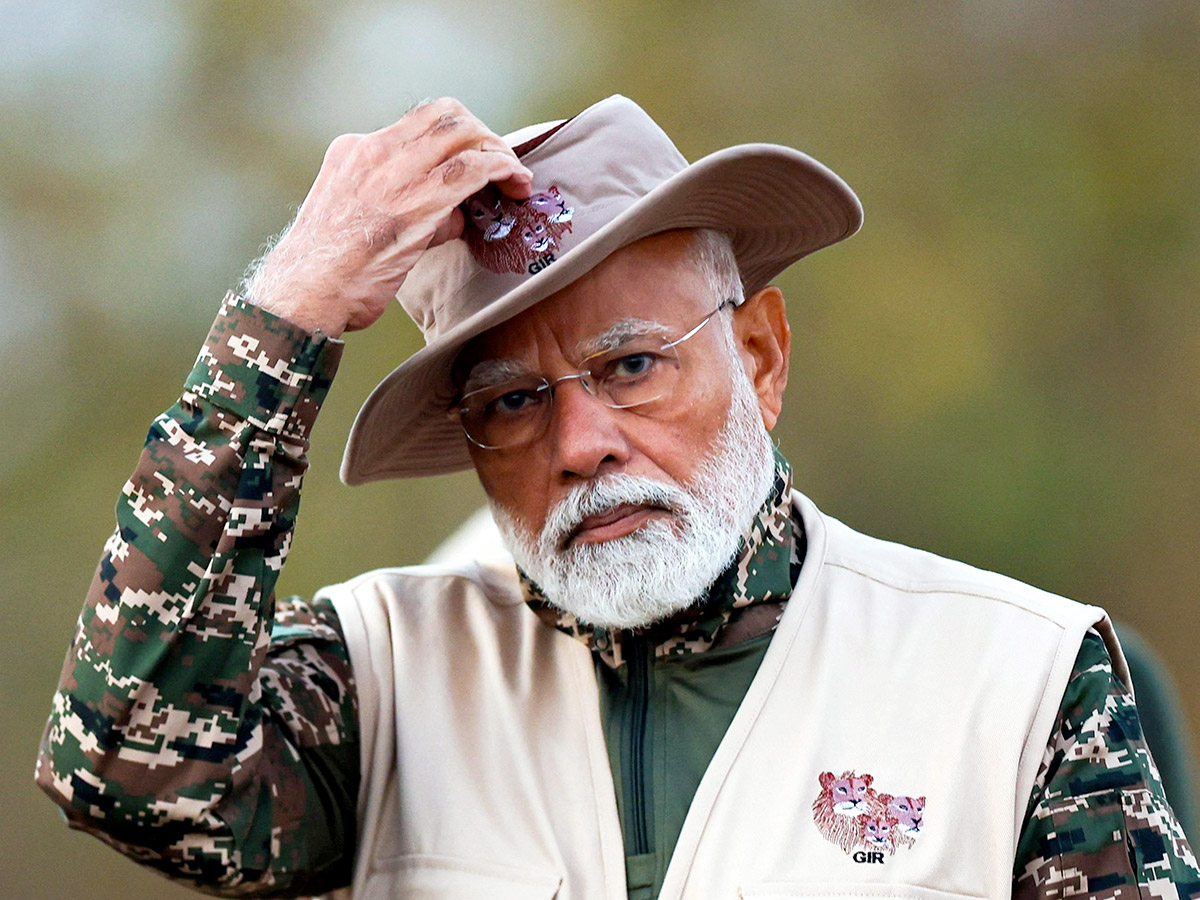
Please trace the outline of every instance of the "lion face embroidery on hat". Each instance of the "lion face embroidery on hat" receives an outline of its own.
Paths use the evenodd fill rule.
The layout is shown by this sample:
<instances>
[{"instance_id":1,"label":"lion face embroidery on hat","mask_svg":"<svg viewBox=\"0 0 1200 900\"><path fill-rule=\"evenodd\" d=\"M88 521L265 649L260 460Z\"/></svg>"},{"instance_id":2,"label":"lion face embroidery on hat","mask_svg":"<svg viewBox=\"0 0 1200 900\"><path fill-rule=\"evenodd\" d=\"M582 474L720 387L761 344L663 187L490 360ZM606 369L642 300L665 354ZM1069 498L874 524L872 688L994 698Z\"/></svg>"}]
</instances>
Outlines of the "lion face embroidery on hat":
<instances>
[{"instance_id":1,"label":"lion face embroidery on hat","mask_svg":"<svg viewBox=\"0 0 1200 900\"><path fill-rule=\"evenodd\" d=\"M881 863L899 847L910 848L914 846L922 828L925 797L899 796L879 792L873 787L874 777L865 773L861 775L849 770L837 777L831 772L824 772L819 775L820 791L812 806L814 821L822 836L861 863Z\"/></svg>"},{"instance_id":2,"label":"lion face embroidery on hat","mask_svg":"<svg viewBox=\"0 0 1200 900\"><path fill-rule=\"evenodd\" d=\"M555 184L523 201L506 198L492 185L469 198L464 205L466 224L464 236L471 252L480 265L494 272L505 272L534 274L553 262L563 236L571 231L574 208L569 205Z\"/></svg>"}]
</instances>

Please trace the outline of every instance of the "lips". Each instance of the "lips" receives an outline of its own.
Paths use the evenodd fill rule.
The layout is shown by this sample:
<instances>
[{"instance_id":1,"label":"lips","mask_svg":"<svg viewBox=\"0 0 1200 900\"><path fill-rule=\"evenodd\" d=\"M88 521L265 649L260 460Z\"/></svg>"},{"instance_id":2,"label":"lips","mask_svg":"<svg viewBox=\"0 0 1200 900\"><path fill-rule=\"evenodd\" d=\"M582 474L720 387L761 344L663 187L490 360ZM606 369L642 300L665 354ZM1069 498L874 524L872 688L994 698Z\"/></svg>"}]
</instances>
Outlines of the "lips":
<instances>
[{"instance_id":1,"label":"lips","mask_svg":"<svg viewBox=\"0 0 1200 900\"><path fill-rule=\"evenodd\" d=\"M621 504L603 513L584 517L578 525L572 530L563 543L564 548L579 543L595 543L622 537L638 529L654 516L664 514L669 511L660 506L641 504Z\"/></svg>"}]
</instances>

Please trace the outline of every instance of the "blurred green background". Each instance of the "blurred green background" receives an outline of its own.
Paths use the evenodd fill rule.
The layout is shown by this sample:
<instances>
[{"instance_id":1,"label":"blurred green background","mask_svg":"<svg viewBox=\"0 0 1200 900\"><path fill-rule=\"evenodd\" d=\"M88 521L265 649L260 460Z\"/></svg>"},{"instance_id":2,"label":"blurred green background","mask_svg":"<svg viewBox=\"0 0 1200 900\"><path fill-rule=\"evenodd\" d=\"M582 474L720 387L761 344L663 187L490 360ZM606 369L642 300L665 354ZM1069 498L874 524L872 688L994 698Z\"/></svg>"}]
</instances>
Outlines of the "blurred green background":
<instances>
[{"instance_id":1,"label":"blurred green background","mask_svg":"<svg viewBox=\"0 0 1200 900\"><path fill-rule=\"evenodd\" d=\"M73 623L149 420L173 401L222 295L304 196L329 141L340 132L380 128L421 97L454 94L498 130L571 114L612 91L638 99L692 158L732 143L763 139L798 146L830 165L856 188L867 210L864 232L783 275L795 336L792 385L778 435L804 490L829 512L868 532L945 553L1105 607L1147 636L1177 679L1193 734L1200 723L1196 606L1200 591L1200 465L1196 427L1200 385L1200 13L1196 3L1070 4L984 0L965 4L612 2L608 3L327 3L0 1L0 422L0 614L10 644L0 655L6 710L0 736L0 897L181 897L184 893L65 827L31 783L35 749ZM342 371L318 427L298 537L280 588L301 593L372 567L420 560L482 497L472 475L345 489L336 466L353 413L374 382L420 343L417 331L396 309L371 331L351 336Z\"/></svg>"}]
</instances>

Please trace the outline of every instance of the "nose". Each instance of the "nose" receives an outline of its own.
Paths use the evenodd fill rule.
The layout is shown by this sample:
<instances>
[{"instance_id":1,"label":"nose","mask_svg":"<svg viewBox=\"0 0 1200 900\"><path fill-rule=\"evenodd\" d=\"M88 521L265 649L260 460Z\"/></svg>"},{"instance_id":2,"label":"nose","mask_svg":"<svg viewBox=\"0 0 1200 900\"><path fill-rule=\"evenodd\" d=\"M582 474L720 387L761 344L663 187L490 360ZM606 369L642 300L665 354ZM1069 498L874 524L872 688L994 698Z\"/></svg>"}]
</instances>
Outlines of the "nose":
<instances>
[{"instance_id":1,"label":"nose","mask_svg":"<svg viewBox=\"0 0 1200 900\"><path fill-rule=\"evenodd\" d=\"M610 408L587 390L578 378L562 379L555 385L551 423L546 438L553 448L556 469L564 480L590 479L599 475L623 471L629 458L629 445L618 420L623 411Z\"/></svg>"}]
</instances>

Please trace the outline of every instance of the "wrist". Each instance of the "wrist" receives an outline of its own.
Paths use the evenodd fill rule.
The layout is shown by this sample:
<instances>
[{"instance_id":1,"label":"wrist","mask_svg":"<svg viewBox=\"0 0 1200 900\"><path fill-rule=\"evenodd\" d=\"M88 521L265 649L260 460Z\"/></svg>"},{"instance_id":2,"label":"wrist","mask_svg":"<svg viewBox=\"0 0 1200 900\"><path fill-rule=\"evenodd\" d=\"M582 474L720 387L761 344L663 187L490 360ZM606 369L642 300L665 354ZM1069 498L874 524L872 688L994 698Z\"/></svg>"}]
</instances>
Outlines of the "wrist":
<instances>
[{"instance_id":1,"label":"wrist","mask_svg":"<svg viewBox=\"0 0 1200 900\"><path fill-rule=\"evenodd\" d=\"M346 330L348 316L338 310L336 298L329 297L293 271L294 266L279 265L274 253L263 261L247 282L244 296L246 301L311 332L337 338Z\"/></svg>"},{"instance_id":2,"label":"wrist","mask_svg":"<svg viewBox=\"0 0 1200 900\"><path fill-rule=\"evenodd\" d=\"M270 296L264 297L251 292L245 299L249 303L259 307L282 319L313 334L319 334L333 338L339 338L346 329L344 317L332 316L328 309L318 302L306 302L301 298L292 297L278 298Z\"/></svg>"}]
</instances>

